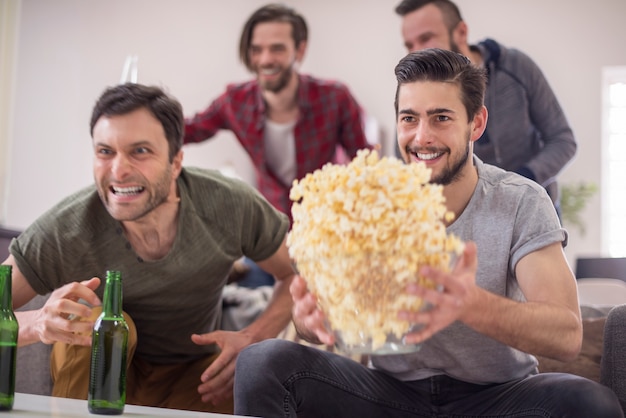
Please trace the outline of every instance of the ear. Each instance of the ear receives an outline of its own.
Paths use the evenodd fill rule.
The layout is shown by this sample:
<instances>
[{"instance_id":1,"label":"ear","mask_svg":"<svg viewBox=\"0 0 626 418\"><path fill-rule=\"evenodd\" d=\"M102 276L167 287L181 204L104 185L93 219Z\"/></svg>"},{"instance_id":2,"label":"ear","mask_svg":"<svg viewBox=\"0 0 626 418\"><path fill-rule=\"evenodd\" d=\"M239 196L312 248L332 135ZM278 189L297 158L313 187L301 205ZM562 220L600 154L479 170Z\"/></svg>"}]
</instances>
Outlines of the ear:
<instances>
[{"instance_id":1,"label":"ear","mask_svg":"<svg viewBox=\"0 0 626 418\"><path fill-rule=\"evenodd\" d=\"M297 48L296 53L296 61L301 62L303 61L307 46L307 42L308 41L305 40L301 41Z\"/></svg>"},{"instance_id":2,"label":"ear","mask_svg":"<svg viewBox=\"0 0 626 418\"><path fill-rule=\"evenodd\" d=\"M183 154L183 150L181 149L174 157L172 163L172 172L173 180L175 180L179 176L182 169Z\"/></svg>"},{"instance_id":3,"label":"ear","mask_svg":"<svg viewBox=\"0 0 626 418\"><path fill-rule=\"evenodd\" d=\"M488 113L487 108L483 105L475 115L472 121L471 126L471 133L470 140L473 142L479 139L482 135L486 129L488 117Z\"/></svg>"},{"instance_id":4,"label":"ear","mask_svg":"<svg viewBox=\"0 0 626 418\"><path fill-rule=\"evenodd\" d=\"M466 23L462 19L453 30L451 35L454 42L461 50L464 46L468 45L468 27Z\"/></svg>"}]
</instances>

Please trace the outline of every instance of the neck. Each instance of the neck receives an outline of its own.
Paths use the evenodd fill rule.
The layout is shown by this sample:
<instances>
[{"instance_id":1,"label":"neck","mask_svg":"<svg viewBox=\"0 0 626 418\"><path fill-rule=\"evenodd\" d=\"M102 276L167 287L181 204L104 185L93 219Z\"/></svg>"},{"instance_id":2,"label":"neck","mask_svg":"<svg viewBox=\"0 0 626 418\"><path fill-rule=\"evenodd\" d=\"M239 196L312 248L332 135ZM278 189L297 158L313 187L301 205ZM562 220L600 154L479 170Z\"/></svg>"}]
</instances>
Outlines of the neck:
<instances>
[{"instance_id":1,"label":"neck","mask_svg":"<svg viewBox=\"0 0 626 418\"><path fill-rule=\"evenodd\" d=\"M477 168L474 166L472 158L470 153L470 162L466 165L462 175L459 179L448 185L444 186L443 194L446 200L446 207L455 215L454 219L458 219L469 202L475 190L478 180Z\"/></svg>"},{"instance_id":2,"label":"neck","mask_svg":"<svg viewBox=\"0 0 626 418\"><path fill-rule=\"evenodd\" d=\"M275 93L270 91L264 90L262 94L267 106L267 111L266 111L268 119L278 123L286 123L291 122L297 119L299 115L297 98L299 81L297 72L293 71L290 79L287 85L280 91Z\"/></svg>"},{"instance_id":3,"label":"neck","mask_svg":"<svg viewBox=\"0 0 626 418\"><path fill-rule=\"evenodd\" d=\"M177 235L180 198L175 196L170 198L155 208L149 213L138 220L121 222L126 237L136 253L144 260L157 260L163 258L169 253Z\"/></svg>"},{"instance_id":4,"label":"neck","mask_svg":"<svg viewBox=\"0 0 626 418\"><path fill-rule=\"evenodd\" d=\"M479 66L479 67L483 65L483 59L479 49L475 47L473 48L466 44L465 46L460 48L463 55L467 56L474 65Z\"/></svg>"}]
</instances>

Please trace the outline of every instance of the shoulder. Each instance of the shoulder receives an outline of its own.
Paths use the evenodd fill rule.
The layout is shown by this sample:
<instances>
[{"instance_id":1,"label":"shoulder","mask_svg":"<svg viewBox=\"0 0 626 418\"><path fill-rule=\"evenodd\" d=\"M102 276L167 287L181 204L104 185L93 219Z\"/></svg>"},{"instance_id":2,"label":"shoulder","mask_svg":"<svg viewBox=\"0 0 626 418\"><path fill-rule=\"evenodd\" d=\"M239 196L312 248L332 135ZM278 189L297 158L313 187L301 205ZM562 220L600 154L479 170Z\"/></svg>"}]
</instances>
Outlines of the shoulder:
<instances>
[{"instance_id":1,"label":"shoulder","mask_svg":"<svg viewBox=\"0 0 626 418\"><path fill-rule=\"evenodd\" d=\"M544 188L537 183L513 172L507 171L493 165L484 163L475 157L475 164L478 171L479 181L490 193L497 192L493 197L518 196L520 197L532 195L547 195Z\"/></svg>"},{"instance_id":2,"label":"shoulder","mask_svg":"<svg viewBox=\"0 0 626 418\"><path fill-rule=\"evenodd\" d=\"M55 255L61 259L70 255L82 254L92 248L92 242L106 240L110 234L114 234L118 226L117 222L109 214L102 202L94 185L84 188L65 198L45 212L26 228L18 238L19 246L24 257L34 257L38 254L54 251ZM77 260L63 260L69 263Z\"/></svg>"},{"instance_id":3,"label":"shoulder","mask_svg":"<svg viewBox=\"0 0 626 418\"><path fill-rule=\"evenodd\" d=\"M313 93L330 95L331 94L335 95L350 96L349 88L343 82L333 79L324 79L318 78L305 74L299 74L300 85L303 90Z\"/></svg>"},{"instance_id":4,"label":"shoulder","mask_svg":"<svg viewBox=\"0 0 626 418\"><path fill-rule=\"evenodd\" d=\"M179 178L179 183L181 198L186 196L199 214L225 207L230 207L235 210L248 200L257 198L257 193L254 188L241 180L226 176L217 170L194 167L184 167ZM221 213L222 216L226 214Z\"/></svg>"},{"instance_id":5,"label":"shoulder","mask_svg":"<svg viewBox=\"0 0 626 418\"><path fill-rule=\"evenodd\" d=\"M488 63L492 60L497 61L496 68L502 70L522 74L529 69L538 70L538 66L530 56L524 52L516 48L506 46L492 39L488 38L478 43L478 47Z\"/></svg>"},{"instance_id":6,"label":"shoulder","mask_svg":"<svg viewBox=\"0 0 626 418\"><path fill-rule=\"evenodd\" d=\"M97 234L107 218L112 219L103 204L94 185L90 185L64 198L51 208L42 214L34 223L31 227L37 229L45 227L42 232L50 230L61 230L65 236L70 236L75 237L88 234Z\"/></svg>"},{"instance_id":7,"label":"shoulder","mask_svg":"<svg viewBox=\"0 0 626 418\"><path fill-rule=\"evenodd\" d=\"M196 219L195 225L218 225L222 229L232 233L236 230L245 229L249 232L258 229L268 228L277 223L288 223L287 217L276 210L255 188L241 180L226 176L215 170L192 167L185 167L181 173L178 183L180 192L181 203L185 216L190 216Z\"/></svg>"},{"instance_id":8,"label":"shoulder","mask_svg":"<svg viewBox=\"0 0 626 418\"><path fill-rule=\"evenodd\" d=\"M228 84L225 91L222 96L236 98L251 96L255 96L259 94L259 88L257 80L249 80L251 81L232 83Z\"/></svg>"}]
</instances>

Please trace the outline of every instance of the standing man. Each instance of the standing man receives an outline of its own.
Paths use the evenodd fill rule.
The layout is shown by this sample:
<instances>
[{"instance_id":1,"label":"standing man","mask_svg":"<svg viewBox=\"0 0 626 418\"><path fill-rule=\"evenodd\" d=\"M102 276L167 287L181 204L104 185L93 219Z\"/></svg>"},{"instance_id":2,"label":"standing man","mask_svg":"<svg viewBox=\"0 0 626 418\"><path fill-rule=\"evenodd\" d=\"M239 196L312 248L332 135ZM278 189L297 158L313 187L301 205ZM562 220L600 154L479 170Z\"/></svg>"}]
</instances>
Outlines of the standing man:
<instances>
[{"instance_id":1,"label":"standing man","mask_svg":"<svg viewBox=\"0 0 626 418\"><path fill-rule=\"evenodd\" d=\"M475 143L474 152L485 162L522 175L535 181L545 188L559 211L559 194L556 177L573 157L577 147L572 130L555 95L540 69L527 55L516 49L506 47L491 39L487 39L475 45L468 45L468 26L462 18L458 8L451 0L402 0L395 10L402 18L402 35L407 51L412 52L431 47L446 49L464 54L476 65L483 67L487 70L488 78L485 103L490 112L488 125L482 137Z\"/></svg>"},{"instance_id":2,"label":"standing man","mask_svg":"<svg viewBox=\"0 0 626 418\"><path fill-rule=\"evenodd\" d=\"M91 331L100 308L103 290L100 279L107 270L121 270L123 282L123 308L131 328L127 380L127 402L131 404L219 412L232 412L232 389L236 357L244 346L275 336L289 323L292 302L287 288L294 274L285 244L289 222L287 217L276 210L252 187L214 171L183 167L182 143L184 120L181 104L158 88L131 83L107 89L95 104L91 119L95 184L73 194L45 213L12 242L6 264L13 266L13 302L16 309L38 294L52 293L40 310L18 312L20 346L38 342L54 344L51 365L54 396L86 399L89 375ZM268 306L255 322L237 332L219 331L222 312L222 292L233 262L244 255L260 260L259 265L275 277L274 292Z\"/></svg>"},{"instance_id":3,"label":"standing man","mask_svg":"<svg viewBox=\"0 0 626 418\"><path fill-rule=\"evenodd\" d=\"M451 273L425 267L419 272L436 283L435 289L409 285L405 293L420 297L432 306L428 311L400 310L397 317L424 327L406 337L407 343L422 343L418 353L372 356L370 367L334 353L284 340L268 340L246 347L238 357L235 378L235 414L267 417L315 417L406 418L443 416L466 417L624 417L616 396L610 389L586 378L562 373L538 373L536 354L565 361L575 359L582 344L582 327L575 280L562 249L568 238L544 189L531 180L485 163L473 154L473 146L486 128L488 114L484 104L485 72L460 54L440 49L430 49L406 55L396 66L397 87L395 105L399 149L406 163L422 162L432 170L430 181L442 185L447 208L456 215L446 230L466 242L466 248ZM334 344L333 335L326 329L324 316L313 294L308 292L304 278L295 277L290 289L294 299L293 320L300 336L313 343Z\"/></svg>"},{"instance_id":4,"label":"standing man","mask_svg":"<svg viewBox=\"0 0 626 418\"><path fill-rule=\"evenodd\" d=\"M369 147L363 130L362 109L344 85L336 81L323 80L298 73L298 68L305 55L308 37L307 25L303 17L291 8L276 4L269 4L255 11L245 24L240 39L239 52L240 58L247 68L256 75L256 79L245 83L229 85L224 93L212 102L208 108L186 121L184 143L203 141L213 136L221 129L231 129L249 155L256 169L258 189L276 208L290 216L291 203L288 197L292 182L332 161L338 146L344 150L349 158L355 157L357 150Z\"/></svg>"}]
</instances>

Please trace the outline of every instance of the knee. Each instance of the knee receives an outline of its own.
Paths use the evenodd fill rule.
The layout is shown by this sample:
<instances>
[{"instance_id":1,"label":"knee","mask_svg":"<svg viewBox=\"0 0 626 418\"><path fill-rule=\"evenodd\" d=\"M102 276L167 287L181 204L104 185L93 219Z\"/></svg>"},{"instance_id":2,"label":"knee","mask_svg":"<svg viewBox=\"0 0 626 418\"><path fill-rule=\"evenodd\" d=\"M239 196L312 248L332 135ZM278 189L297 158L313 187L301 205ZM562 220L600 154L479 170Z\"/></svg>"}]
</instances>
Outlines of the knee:
<instances>
[{"instance_id":1,"label":"knee","mask_svg":"<svg viewBox=\"0 0 626 418\"><path fill-rule=\"evenodd\" d=\"M571 416L620 417L624 417L622 409L617 397L613 391L607 387L596 382L588 379L572 375L561 375L558 384L552 387L552 390L546 390L545 395L551 393L562 399L569 400L565 404L570 411Z\"/></svg>"},{"instance_id":2,"label":"knee","mask_svg":"<svg viewBox=\"0 0 626 418\"><path fill-rule=\"evenodd\" d=\"M276 370L285 362L285 356L289 356L291 342L285 340L275 339L269 339L249 346L240 352L236 362L236 373L257 373Z\"/></svg>"}]
</instances>

